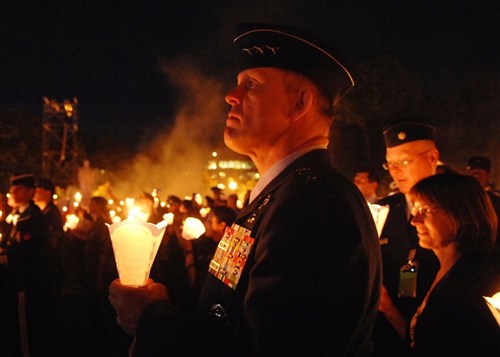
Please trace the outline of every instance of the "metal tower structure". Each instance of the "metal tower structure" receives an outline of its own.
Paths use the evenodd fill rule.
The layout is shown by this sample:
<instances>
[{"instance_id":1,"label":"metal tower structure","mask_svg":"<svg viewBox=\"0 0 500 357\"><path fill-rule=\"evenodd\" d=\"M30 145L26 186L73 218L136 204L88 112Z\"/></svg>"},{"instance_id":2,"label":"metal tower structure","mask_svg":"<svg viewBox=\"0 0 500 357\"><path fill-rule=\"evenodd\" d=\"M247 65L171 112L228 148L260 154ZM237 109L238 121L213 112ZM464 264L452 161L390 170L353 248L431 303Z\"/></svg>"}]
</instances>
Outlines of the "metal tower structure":
<instances>
[{"instance_id":1,"label":"metal tower structure","mask_svg":"<svg viewBox=\"0 0 500 357\"><path fill-rule=\"evenodd\" d=\"M51 178L55 185L65 186L71 183L74 179L77 168L77 150L76 134L78 130L78 101L76 97L71 100L65 100L61 103L55 100L43 97L42 154L42 173L43 177Z\"/></svg>"}]
</instances>

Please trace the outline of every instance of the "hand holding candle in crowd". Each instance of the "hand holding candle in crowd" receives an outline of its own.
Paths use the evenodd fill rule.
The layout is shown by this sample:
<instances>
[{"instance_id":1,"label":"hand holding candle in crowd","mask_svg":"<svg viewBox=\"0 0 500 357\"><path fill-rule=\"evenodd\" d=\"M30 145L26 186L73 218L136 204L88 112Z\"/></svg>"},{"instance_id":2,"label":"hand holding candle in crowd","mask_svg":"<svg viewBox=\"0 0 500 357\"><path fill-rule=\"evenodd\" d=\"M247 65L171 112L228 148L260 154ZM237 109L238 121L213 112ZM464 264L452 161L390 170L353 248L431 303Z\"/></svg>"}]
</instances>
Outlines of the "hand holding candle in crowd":
<instances>
[{"instance_id":1,"label":"hand holding candle in crowd","mask_svg":"<svg viewBox=\"0 0 500 357\"><path fill-rule=\"evenodd\" d=\"M121 284L119 279L115 279L109 286L109 299L116 312L117 316L116 321L126 333L135 336L140 315L146 306L153 302L160 300L168 300L168 294L165 286L161 284L156 283L152 280L148 279L143 287L132 287Z\"/></svg>"}]
</instances>

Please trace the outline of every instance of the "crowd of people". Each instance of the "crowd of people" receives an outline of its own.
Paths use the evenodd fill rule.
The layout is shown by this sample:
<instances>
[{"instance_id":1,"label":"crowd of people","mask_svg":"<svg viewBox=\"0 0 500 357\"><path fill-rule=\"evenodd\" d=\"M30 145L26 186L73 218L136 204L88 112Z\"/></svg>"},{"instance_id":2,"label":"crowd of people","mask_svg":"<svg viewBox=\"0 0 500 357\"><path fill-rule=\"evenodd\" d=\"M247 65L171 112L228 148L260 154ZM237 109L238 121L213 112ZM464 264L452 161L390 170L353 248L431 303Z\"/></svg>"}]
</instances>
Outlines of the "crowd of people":
<instances>
[{"instance_id":1,"label":"crowd of people","mask_svg":"<svg viewBox=\"0 0 500 357\"><path fill-rule=\"evenodd\" d=\"M30 172L11 176L10 197L0 221L1 237L0 261L2 325L0 330L2 355L36 355L235 356L500 356L500 322L495 320L483 297L500 291L500 242L498 238L499 197L489 188L490 161L484 157L471 157L466 176L440 168L440 156L435 137L436 127L418 118L396 118L385 126L386 161L383 165L394 181L397 191L380 198L378 177L372 168L362 168L351 181L332 168L327 148L334 107L354 85L354 78L329 45L314 35L300 29L268 24L241 24L234 41L237 66L237 85L224 97L230 108L223 137L228 148L251 158L262 177L239 209L232 200L221 200L221 190L213 187L214 199L207 200L208 216L202 217L195 201L169 196L167 208L174 220L167 226L145 287L124 286L119 280L107 223L111 223L106 199L91 196L77 226L64 232L60 213L52 201L54 187L49 179L36 180ZM183 224L188 216L204 220L206 232L195 240L183 239ZM147 194L137 199L151 224L160 222L165 212L156 211L152 197ZM80 299L69 305L66 287L75 281L81 289ZM378 230L372 208L384 206L386 214ZM68 350L61 350L62 338L78 336L79 343ZM81 313L75 323L74 314L79 306Z\"/></svg>"},{"instance_id":2,"label":"crowd of people","mask_svg":"<svg viewBox=\"0 0 500 357\"><path fill-rule=\"evenodd\" d=\"M32 173L24 172L11 175L9 194L2 197L0 224L0 239L1 355L10 356L24 355L45 356L60 355L103 356L126 355L132 339L121 330L116 322L116 316L108 300L108 285L118 277L108 225L112 224L108 200L100 196L91 196L87 201L87 206L80 205L77 210L79 219L77 224L69 229L65 222L65 216L54 202L55 186L49 178L36 179ZM188 309L193 308L196 296L206 276L209 264L226 227L231 225L238 214L220 194L213 198L208 196L206 204L201 206L189 200L170 195L165 209L156 205L152 195L144 193L134 199L134 206L144 213L141 219L156 224L165 219L165 214L172 213L174 218L165 233L150 276L157 281L169 285L172 298L178 305ZM194 241L182 239L182 224L187 217L194 217L204 221L207 232ZM200 213L201 207L209 213L204 218Z\"/></svg>"}]
</instances>

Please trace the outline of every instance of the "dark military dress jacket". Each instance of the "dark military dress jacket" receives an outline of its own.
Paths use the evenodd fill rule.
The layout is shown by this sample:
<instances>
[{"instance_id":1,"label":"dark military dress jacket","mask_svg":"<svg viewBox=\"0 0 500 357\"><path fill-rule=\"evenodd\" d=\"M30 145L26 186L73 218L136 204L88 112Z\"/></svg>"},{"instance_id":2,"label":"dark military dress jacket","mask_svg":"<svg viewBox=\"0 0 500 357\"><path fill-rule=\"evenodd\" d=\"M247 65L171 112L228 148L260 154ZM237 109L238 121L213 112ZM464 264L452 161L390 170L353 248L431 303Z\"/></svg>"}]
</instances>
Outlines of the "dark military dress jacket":
<instances>
[{"instance_id":1,"label":"dark military dress jacket","mask_svg":"<svg viewBox=\"0 0 500 357\"><path fill-rule=\"evenodd\" d=\"M16 224L12 223L5 226L2 239L2 246L6 253L8 258L7 271L7 280L11 289L18 290L41 290L46 283L47 275L47 264L45 254L45 248L49 235L48 224L41 210L31 201L26 209L21 213L17 215L15 211L11 213L16 216Z\"/></svg>"},{"instance_id":2,"label":"dark military dress jacket","mask_svg":"<svg viewBox=\"0 0 500 357\"><path fill-rule=\"evenodd\" d=\"M233 226L229 228L219 244L200 295L196 317L185 315L166 301L159 301L148 306L140 318L136 341L137 355L239 355L289 356L297 355L318 356L368 356L371 334L378 306L381 277L380 251L375 227L365 200L353 184L333 169L326 150L315 150L299 158L278 175L239 215Z\"/></svg>"}]
</instances>

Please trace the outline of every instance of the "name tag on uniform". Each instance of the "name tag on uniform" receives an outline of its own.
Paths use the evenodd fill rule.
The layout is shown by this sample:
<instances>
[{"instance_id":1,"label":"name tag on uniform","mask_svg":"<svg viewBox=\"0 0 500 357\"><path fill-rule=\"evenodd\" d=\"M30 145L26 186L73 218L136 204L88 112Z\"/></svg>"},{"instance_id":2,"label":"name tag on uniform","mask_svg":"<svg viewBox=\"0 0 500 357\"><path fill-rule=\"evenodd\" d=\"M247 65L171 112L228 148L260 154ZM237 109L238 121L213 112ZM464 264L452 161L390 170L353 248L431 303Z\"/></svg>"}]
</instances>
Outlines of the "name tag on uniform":
<instances>
[{"instance_id":1,"label":"name tag on uniform","mask_svg":"<svg viewBox=\"0 0 500 357\"><path fill-rule=\"evenodd\" d=\"M236 224L231 226L226 228L224 235L219 243L213 258L209 266L209 273L210 273L230 288L235 289L238 283L255 239L250 236L252 231Z\"/></svg>"}]
</instances>

